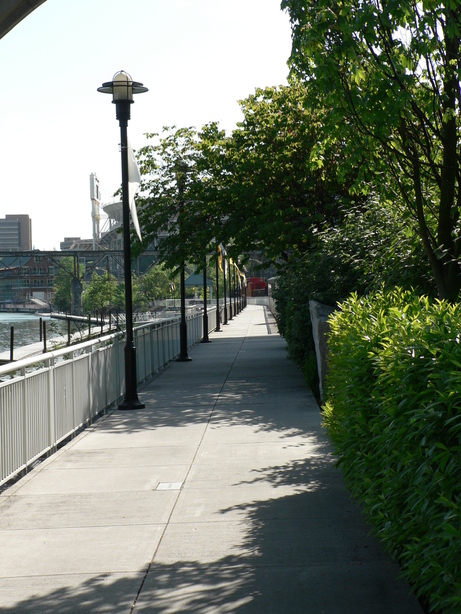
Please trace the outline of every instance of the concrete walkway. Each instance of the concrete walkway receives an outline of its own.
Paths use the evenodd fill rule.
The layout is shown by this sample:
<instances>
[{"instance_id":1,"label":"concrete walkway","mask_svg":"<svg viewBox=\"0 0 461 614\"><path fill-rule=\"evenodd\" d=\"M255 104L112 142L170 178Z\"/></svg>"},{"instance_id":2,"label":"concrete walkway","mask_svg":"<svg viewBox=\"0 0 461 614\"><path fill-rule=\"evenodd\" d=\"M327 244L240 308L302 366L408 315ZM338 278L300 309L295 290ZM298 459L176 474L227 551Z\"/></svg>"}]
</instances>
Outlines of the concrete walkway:
<instances>
[{"instance_id":1,"label":"concrete walkway","mask_svg":"<svg viewBox=\"0 0 461 614\"><path fill-rule=\"evenodd\" d=\"M249 306L218 333L211 334L211 344L197 344L190 352L192 363L174 363L139 393L147 408L136 412L113 411L0 495L0 612L28 614L51 613L117 613L382 614L421 614L422 610L406 584L398 578L399 568L386 557L361 518L359 508L348 498L322 428L319 409L295 366L286 358L286 348L264 307Z\"/></svg>"}]
</instances>

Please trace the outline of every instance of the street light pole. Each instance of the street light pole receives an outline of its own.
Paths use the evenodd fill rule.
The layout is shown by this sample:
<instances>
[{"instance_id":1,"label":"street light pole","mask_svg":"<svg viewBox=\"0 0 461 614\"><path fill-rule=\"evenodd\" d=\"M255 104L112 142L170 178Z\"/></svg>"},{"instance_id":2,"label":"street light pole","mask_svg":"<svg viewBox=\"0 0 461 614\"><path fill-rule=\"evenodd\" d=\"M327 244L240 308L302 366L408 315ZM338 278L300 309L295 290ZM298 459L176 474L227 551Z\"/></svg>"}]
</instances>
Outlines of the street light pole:
<instances>
[{"instance_id":1,"label":"street light pole","mask_svg":"<svg viewBox=\"0 0 461 614\"><path fill-rule=\"evenodd\" d=\"M224 313L223 324L226 325L228 324L227 303L226 300L227 299L226 295L227 291L226 276L226 257L227 253L223 249L222 253L223 265L223 280L224 302Z\"/></svg>"},{"instance_id":2,"label":"street light pole","mask_svg":"<svg viewBox=\"0 0 461 614\"><path fill-rule=\"evenodd\" d=\"M103 83L102 87L98 88L99 92L113 94L113 102L116 106L116 117L119 121L121 137L121 158L123 229L125 292L126 326L125 363L125 396L123 401L119 404L118 409L125 410L141 409L146 406L139 401L137 393L136 350L133 335L133 320L131 266L130 217L128 159L128 145L127 128L130 117L130 107L133 102L133 94L142 93L149 91L141 83L133 82L130 75L123 70L114 75L112 82Z\"/></svg>"},{"instance_id":3,"label":"street light pole","mask_svg":"<svg viewBox=\"0 0 461 614\"><path fill-rule=\"evenodd\" d=\"M203 284L204 301L203 320L203 337L201 341L203 343L208 343L212 341L209 338L208 325L208 321L207 298L207 266L206 255L204 261Z\"/></svg>"},{"instance_id":4,"label":"street light pole","mask_svg":"<svg viewBox=\"0 0 461 614\"><path fill-rule=\"evenodd\" d=\"M234 270L235 282L234 280L235 290L236 314L238 315L240 311L239 306L239 278L237 264L236 266L234 262Z\"/></svg>"},{"instance_id":5,"label":"street light pole","mask_svg":"<svg viewBox=\"0 0 461 614\"><path fill-rule=\"evenodd\" d=\"M216 310L217 308L216 315L216 327L215 332L222 332L220 324L221 319L220 314L220 307L219 300L220 302L219 289L219 252L217 248L216 253Z\"/></svg>"},{"instance_id":6,"label":"street light pole","mask_svg":"<svg viewBox=\"0 0 461 614\"><path fill-rule=\"evenodd\" d=\"M185 261L183 252L180 274L180 290L181 294L180 301L180 353L177 362L188 362L192 360L188 355L187 330L185 296ZM184 191L186 178L187 166L185 162L179 162L176 169L176 176L178 187L178 192L180 209L179 214L179 240L183 240L183 230L182 228L185 205L184 200ZM183 245L180 250L183 250Z\"/></svg>"},{"instance_id":7,"label":"street light pole","mask_svg":"<svg viewBox=\"0 0 461 614\"><path fill-rule=\"evenodd\" d=\"M236 277L236 267L234 261L233 264L233 283L234 293L233 300L234 310L234 314L237 315L238 313L237 304L238 306L237 300L237 296Z\"/></svg>"},{"instance_id":8,"label":"street light pole","mask_svg":"<svg viewBox=\"0 0 461 614\"><path fill-rule=\"evenodd\" d=\"M229 308L230 314L228 320L233 320L233 314L234 316L233 309L232 288L232 281L231 262L231 258L228 258L228 271L229 293Z\"/></svg>"},{"instance_id":9,"label":"street light pole","mask_svg":"<svg viewBox=\"0 0 461 614\"><path fill-rule=\"evenodd\" d=\"M192 359L188 356L187 341L187 324L186 319L185 296L185 264L184 259L181 264L180 279L180 354L176 361L181 362L186 362Z\"/></svg>"}]
</instances>

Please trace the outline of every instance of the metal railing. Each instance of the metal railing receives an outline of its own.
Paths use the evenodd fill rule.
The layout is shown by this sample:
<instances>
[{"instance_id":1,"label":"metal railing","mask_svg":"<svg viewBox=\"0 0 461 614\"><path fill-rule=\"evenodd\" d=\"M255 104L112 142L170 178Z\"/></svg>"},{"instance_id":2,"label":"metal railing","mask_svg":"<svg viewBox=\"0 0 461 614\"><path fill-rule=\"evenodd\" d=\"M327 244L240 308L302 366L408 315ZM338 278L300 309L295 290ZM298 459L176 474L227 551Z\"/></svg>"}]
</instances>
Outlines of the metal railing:
<instances>
[{"instance_id":1,"label":"metal railing","mask_svg":"<svg viewBox=\"0 0 461 614\"><path fill-rule=\"evenodd\" d=\"M0 367L0 486L26 470L35 460L56 450L59 444L87 425L121 399L125 388L124 357L124 333L114 333L94 340L11 363ZM180 351L179 318L175 317L143 325L134 329L134 339L137 350L137 374L138 384L144 382L178 356ZM203 315L201 311L186 317L189 348L203 337ZM208 327L210 332L216 328L216 308L211 308L208 312Z\"/></svg>"}]
</instances>

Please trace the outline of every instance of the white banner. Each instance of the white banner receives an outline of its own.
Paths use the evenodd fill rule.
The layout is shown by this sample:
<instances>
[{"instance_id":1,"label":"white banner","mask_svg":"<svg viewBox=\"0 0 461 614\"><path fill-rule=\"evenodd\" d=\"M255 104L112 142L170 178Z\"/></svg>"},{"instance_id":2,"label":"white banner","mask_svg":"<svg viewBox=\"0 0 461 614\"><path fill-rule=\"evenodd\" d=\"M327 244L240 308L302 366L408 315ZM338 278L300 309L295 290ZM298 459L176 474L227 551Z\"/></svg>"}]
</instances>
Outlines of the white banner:
<instances>
[{"instance_id":1,"label":"white banner","mask_svg":"<svg viewBox=\"0 0 461 614\"><path fill-rule=\"evenodd\" d=\"M140 173L135 156L130 144L128 142L128 179L129 183L128 185L129 205L133 224L140 241L142 241L141 232L137 215L135 200L135 196L140 187L141 181Z\"/></svg>"}]
</instances>

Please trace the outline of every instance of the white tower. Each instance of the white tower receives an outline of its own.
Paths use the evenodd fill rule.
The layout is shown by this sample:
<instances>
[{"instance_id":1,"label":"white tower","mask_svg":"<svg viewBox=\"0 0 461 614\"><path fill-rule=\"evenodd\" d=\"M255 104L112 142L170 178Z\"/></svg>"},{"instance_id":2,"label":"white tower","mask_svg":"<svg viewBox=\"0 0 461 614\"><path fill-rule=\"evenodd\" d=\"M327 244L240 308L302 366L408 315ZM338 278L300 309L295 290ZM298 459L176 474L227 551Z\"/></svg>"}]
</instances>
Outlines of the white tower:
<instances>
[{"instance_id":1,"label":"white tower","mask_svg":"<svg viewBox=\"0 0 461 614\"><path fill-rule=\"evenodd\" d=\"M100 220L101 218L100 213L101 197L99 187L99 181L95 173L90 173L90 196L92 203L92 215L93 237L93 250L96 250L96 245L99 240L100 236Z\"/></svg>"}]
</instances>

